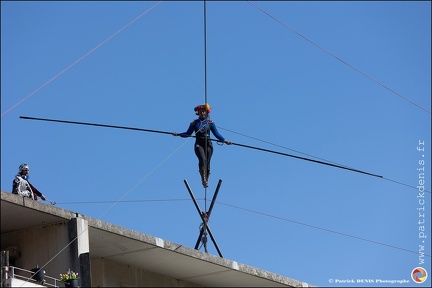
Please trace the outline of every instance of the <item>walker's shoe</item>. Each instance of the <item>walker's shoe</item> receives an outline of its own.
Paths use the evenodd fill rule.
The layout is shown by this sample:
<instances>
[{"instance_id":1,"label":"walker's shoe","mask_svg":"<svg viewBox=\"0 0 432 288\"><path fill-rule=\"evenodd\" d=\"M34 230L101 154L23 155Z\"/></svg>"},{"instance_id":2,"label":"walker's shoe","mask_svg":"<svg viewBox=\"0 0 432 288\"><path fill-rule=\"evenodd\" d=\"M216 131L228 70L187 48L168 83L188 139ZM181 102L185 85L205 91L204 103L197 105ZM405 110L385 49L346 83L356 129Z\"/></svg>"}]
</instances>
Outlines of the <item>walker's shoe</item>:
<instances>
[{"instance_id":1,"label":"walker's shoe","mask_svg":"<svg viewBox=\"0 0 432 288\"><path fill-rule=\"evenodd\" d=\"M208 186L208 182L207 181L203 181L202 184L204 188L207 188Z\"/></svg>"},{"instance_id":2,"label":"walker's shoe","mask_svg":"<svg viewBox=\"0 0 432 288\"><path fill-rule=\"evenodd\" d=\"M203 187L206 188L208 187L208 184L206 172L207 172L205 168L204 167L200 167L199 170L202 182Z\"/></svg>"}]
</instances>

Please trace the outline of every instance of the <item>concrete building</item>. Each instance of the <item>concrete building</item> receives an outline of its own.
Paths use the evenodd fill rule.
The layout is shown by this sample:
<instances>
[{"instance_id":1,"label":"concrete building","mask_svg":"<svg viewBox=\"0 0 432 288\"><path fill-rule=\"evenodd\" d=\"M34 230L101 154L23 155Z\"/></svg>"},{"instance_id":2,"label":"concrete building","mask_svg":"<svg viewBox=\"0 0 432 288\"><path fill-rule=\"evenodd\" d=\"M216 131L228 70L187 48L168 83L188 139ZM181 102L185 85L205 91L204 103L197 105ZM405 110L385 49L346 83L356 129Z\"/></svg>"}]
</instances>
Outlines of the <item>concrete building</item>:
<instances>
[{"instance_id":1,"label":"concrete building","mask_svg":"<svg viewBox=\"0 0 432 288\"><path fill-rule=\"evenodd\" d=\"M78 272L80 287L221 287L225 286L256 287L312 287L306 283L252 267L151 236L121 227L47 204L2 191L1 192L1 251L8 251L10 268L2 272L2 286L18 287L22 285L18 277L9 278L18 275L17 271L10 271L15 267L29 270L39 266L46 272L47 280L43 285L49 287L57 286L64 287L55 278L69 270ZM33 285L42 286L31 282L24 282L26 287Z\"/></svg>"}]
</instances>

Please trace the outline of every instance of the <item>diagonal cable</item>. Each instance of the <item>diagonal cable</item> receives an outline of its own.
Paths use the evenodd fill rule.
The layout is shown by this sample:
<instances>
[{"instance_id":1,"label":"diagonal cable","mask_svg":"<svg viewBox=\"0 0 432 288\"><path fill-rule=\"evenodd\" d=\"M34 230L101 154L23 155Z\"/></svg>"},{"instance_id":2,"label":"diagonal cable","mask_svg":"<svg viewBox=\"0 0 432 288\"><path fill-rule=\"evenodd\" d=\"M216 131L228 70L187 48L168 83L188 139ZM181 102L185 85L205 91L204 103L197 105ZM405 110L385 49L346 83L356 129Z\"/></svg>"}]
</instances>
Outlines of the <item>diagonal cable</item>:
<instances>
[{"instance_id":1,"label":"diagonal cable","mask_svg":"<svg viewBox=\"0 0 432 288\"><path fill-rule=\"evenodd\" d=\"M154 168L139 181L133 186L117 200L98 217L100 219L119 203L123 201L121 200L124 198L142 182L145 180L152 174L170 158L184 145L192 138L189 138L186 140L169 155L163 160ZM42 270L45 267L51 262L59 255L76 240L84 233L90 228L88 227L87 227L78 235L67 244L58 252L46 262L43 266L39 268L39 270L35 272L35 274ZM21 287L25 285L28 282L24 282Z\"/></svg>"},{"instance_id":2,"label":"diagonal cable","mask_svg":"<svg viewBox=\"0 0 432 288\"><path fill-rule=\"evenodd\" d=\"M398 93L384 84L358 69L350 64L329 51L323 48L311 40L290 27L277 18L261 8L251 1L246 1L262 12L283 26L292 32L299 36L319 49L323 51L344 64L350 68L361 74L373 82L381 86L397 96L410 103L421 109L429 114L432 112L417 104L411 100Z\"/></svg>"},{"instance_id":3,"label":"diagonal cable","mask_svg":"<svg viewBox=\"0 0 432 288\"><path fill-rule=\"evenodd\" d=\"M292 223L324 231L328 232L347 237L353 238L359 240L368 242L404 251L416 254L419 254L419 252L384 243L373 240L368 239L361 237L348 234L329 229L297 221L287 219L282 217L269 214L249 209L226 203L218 202L219 204L234 208L264 216L281 220L283 221ZM424 253L425 256L430 257L432 256Z\"/></svg>"},{"instance_id":4,"label":"diagonal cable","mask_svg":"<svg viewBox=\"0 0 432 288\"><path fill-rule=\"evenodd\" d=\"M106 43L118 34L124 30L139 19L150 11L162 2L163 1L160 1L154 5L144 12L142 13L119 30L85 54L78 59L66 68L57 74L38 88L29 94L14 105L3 113L2 113L1 117L5 116L7 114L15 108L21 104L40 90L52 82L71 68L77 64L89 55Z\"/></svg>"}]
</instances>

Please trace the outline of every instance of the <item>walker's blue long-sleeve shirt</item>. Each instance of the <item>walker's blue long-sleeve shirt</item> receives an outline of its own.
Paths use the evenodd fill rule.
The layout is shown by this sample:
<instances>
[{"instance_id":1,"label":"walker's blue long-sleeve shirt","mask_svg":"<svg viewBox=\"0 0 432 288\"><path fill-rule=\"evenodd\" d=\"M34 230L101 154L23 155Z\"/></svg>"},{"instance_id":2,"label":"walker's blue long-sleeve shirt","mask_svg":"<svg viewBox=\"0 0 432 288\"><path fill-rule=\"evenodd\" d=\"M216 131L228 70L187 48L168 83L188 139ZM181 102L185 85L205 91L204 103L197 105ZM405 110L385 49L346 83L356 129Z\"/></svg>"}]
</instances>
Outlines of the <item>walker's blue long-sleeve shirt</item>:
<instances>
[{"instance_id":1,"label":"walker's blue long-sleeve shirt","mask_svg":"<svg viewBox=\"0 0 432 288\"><path fill-rule=\"evenodd\" d=\"M202 137L209 136L209 131L211 131L216 138L221 141L224 141L225 139L218 131L215 124L211 120L204 118L198 118L191 122L187 131L179 134L182 137L186 137L191 136L194 131L198 141L198 137Z\"/></svg>"}]
</instances>

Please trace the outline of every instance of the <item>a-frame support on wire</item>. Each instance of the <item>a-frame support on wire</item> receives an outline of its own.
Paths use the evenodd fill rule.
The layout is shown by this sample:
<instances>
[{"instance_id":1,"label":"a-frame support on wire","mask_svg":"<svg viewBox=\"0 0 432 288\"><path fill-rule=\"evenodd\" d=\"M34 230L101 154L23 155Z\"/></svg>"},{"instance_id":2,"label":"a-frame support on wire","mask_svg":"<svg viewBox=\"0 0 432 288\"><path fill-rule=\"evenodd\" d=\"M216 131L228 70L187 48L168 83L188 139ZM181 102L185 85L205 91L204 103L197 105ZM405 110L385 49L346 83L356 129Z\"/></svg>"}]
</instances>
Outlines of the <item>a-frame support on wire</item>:
<instances>
[{"instance_id":1,"label":"a-frame support on wire","mask_svg":"<svg viewBox=\"0 0 432 288\"><path fill-rule=\"evenodd\" d=\"M207 233L209 234L212 241L220 257L224 258L223 257L221 252L208 225L208 222L221 185L222 181L220 178L211 202L211 204L208 211L202 211L199 206L195 197L186 179L184 182L192 199L197 210L201 218L202 222L200 229L200 233L195 246L195 249L199 250L198 249L200 242L202 242L206 253L208 253L207 248Z\"/></svg>"}]
</instances>

